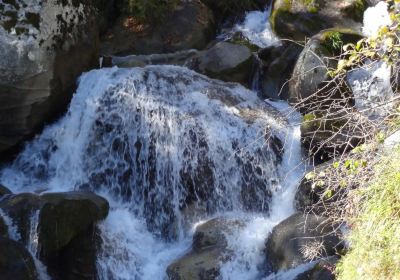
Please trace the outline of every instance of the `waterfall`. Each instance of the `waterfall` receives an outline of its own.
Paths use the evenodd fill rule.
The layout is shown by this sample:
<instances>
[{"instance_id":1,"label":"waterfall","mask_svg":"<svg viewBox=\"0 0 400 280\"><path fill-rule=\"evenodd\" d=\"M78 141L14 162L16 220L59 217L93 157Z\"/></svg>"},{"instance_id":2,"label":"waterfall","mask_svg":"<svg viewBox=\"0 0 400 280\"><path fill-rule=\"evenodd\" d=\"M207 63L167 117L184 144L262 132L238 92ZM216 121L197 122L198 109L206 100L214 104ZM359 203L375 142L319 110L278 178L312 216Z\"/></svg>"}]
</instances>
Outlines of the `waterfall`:
<instances>
[{"instance_id":1,"label":"waterfall","mask_svg":"<svg viewBox=\"0 0 400 280\"><path fill-rule=\"evenodd\" d=\"M12 188L14 192L44 189L50 191L91 190L103 195L110 201L111 209L109 216L100 226L103 244L98 257L99 279L164 279L166 267L175 259L185 253L190 246L193 227L197 222L221 215L235 213L246 221L246 229L238 233L239 239L246 240L239 249L232 247L237 253L232 261L222 268L222 274L235 275L235 271L229 268L234 262L238 263L242 274L251 279L257 275L257 266L262 257L262 245L268 233L278 222L292 213L293 187L300 178L295 168L301 161L298 127L281 112L281 104L269 104L259 99L256 94L239 85L213 80L182 67L166 66L150 66L143 68L121 69L116 68L95 70L83 75L66 116L53 125L45 129L41 135L31 142L12 164L1 171L0 182ZM250 268L246 263L254 261Z\"/></svg>"},{"instance_id":2,"label":"waterfall","mask_svg":"<svg viewBox=\"0 0 400 280\"><path fill-rule=\"evenodd\" d=\"M8 234L11 239L16 241L20 241L21 240L21 236L18 230L11 217L9 217L1 208L0 211L0 217L2 217L6 225L8 230Z\"/></svg>"}]
</instances>

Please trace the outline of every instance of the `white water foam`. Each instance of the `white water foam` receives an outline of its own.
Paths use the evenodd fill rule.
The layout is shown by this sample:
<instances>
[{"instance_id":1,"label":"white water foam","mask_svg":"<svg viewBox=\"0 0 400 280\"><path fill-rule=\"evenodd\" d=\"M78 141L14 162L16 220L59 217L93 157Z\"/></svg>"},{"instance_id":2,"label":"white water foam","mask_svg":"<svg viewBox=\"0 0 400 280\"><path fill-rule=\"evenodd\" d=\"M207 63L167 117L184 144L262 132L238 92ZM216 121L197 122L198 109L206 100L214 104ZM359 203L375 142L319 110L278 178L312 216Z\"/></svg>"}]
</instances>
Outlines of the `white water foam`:
<instances>
[{"instance_id":1,"label":"white water foam","mask_svg":"<svg viewBox=\"0 0 400 280\"><path fill-rule=\"evenodd\" d=\"M394 94L391 83L391 67L383 62L372 62L361 68L355 69L348 72L347 77L350 85L352 89L355 100L355 105L357 109L372 118L383 117L393 108L393 101Z\"/></svg>"},{"instance_id":2,"label":"white water foam","mask_svg":"<svg viewBox=\"0 0 400 280\"><path fill-rule=\"evenodd\" d=\"M81 188L90 189L105 196L111 202L111 210L108 218L100 226L104 246L99 255L98 270L100 279L164 279L167 265L179 256L183 255L190 247L192 233L185 225L233 211L243 214L248 222L246 230L237 233L244 242L241 246L235 248L235 261L240 264L241 275L251 279L256 276L258 268L254 265L247 268L246 263L259 263L262 257L261 252L262 243L274 225L291 213L293 190L288 190L279 166L279 148L273 148L274 138L280 138L286 148L291 141L286 141L287 129L289 125L279 113L270 106L258 99L255 93L236 85L212 80L181 67L163 66L153 66L145 68L119 69L115 68L96 70L82 76L77 93L74 97L67 115L57 123L45 129L41 136L28 145L12 165L1 171L0 181L15 192L36 190L45 188L49 191L67 191ZM290 166L298 164L297 148L293 146L283 155L282 164L286 171L291 170ZM194 209L206 209L205 213L195 211L187 217L179 209L195 204ZM237 270L230 270L228 265L221 270L227 279L237 279ZM271 210L273 219L267 218ZM250 232L259 227L255 235ZM297 156L289 157L290 151ZM283 206L277 211L279 202Z\"/></svg>"},{"instance_id":3,"label":"white water foam","mask_svg":"<svg viewBox=\"0 0 400 280\"><path fill-rule=\"evenodd\" d=\"M279 38L274 34L270 25L269 19L270 13L270 7L264 11L252 11L247 14L245 19L242 23L238 24L234 27L234 31L238 31L242 33L250 42L257 46L261 48L265 48L269 46L276 45L280 44Z\"/></svg>"},{"instance_id":4,"label":"white water foam","mask_svg":"<svg viewBox=\"0 0 400 280\"><path fill-rule=\"evenodd\" d=\"M286 102L280 101L275 102L267 101L281 112L289 121L287 128L281 131L281 136L284 141L284 151L282 163L280 167L280 174L281 182L279 187L275 190L271 204L271 212L269 216L254 215L250 217L245 218L246 226L242 229L227 236L228 246L234 253L232 259L221 267L221 274L224 279L259 279L260 275L259 268L264 261L264 249L266 238L275 226L295 212L293 201L297 187L307 167L302 160L300 122L301 124L301 115L293 110ZM301 272L304 272L301 269L295 270L290 274L285 274L287 278L278 278L280 279L291 280Z\"/></svg>"},{"instance_id":5,"label":"white water foam","mask_svg":"<svg viewBox=\"0 0 400 280\"><path fill-rule=\"evenodd\" d=\"M6 225L8 230L8 234L11 239L15 241L19 241L21 240L21 236L16 225L14 223L12 219L1 209L0 210L0 215L3 219Z\"/></svg>"},{"instance_id":6,"label":"white water foam","mask_svg":"<svg viewBox=\"0 0 400 280\"><path fill-rule=\"evenodd\" d=\"M391 25L392 23L388 10L388 5L385 1L381 1L378 3L374 7L370 7L364 12L363 31L364 35L370 37L376 36L381 27Z\"/></svg>"}]
</instances>

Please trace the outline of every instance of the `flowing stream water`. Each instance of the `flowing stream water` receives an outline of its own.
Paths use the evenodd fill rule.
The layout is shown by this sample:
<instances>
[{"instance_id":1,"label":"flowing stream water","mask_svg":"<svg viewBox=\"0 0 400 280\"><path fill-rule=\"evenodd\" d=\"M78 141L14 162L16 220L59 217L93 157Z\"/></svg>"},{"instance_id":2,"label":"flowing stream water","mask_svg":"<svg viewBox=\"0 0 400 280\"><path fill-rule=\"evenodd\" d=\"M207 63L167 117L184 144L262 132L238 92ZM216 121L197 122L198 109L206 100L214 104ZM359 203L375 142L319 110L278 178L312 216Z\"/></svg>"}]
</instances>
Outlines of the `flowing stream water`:
<instances>
[{"instance_id":1,"label":"flowing stream water","mask_svg":"<svg viewBox=\"0 0 400 280\"><path fill-rule=\"evenodd\" d=\"M234 253L230 261L222 265L221 272L223 279L256 279L259 275L259 265L263 262L262 249L266 238L274 226L293 212L292 203L296 185L302 173L300 138L297 115L287 119L284 112L290 110L284 103L267 103L259 99L255 93L237 85L212 80L185 68L170 66L150 66L144 68L95 70L83 75L66 116L48 128L25 148L12 165L2 170L0 181L17 192L44 189L51 192L88 189L103 195L110 201L111 209L109 216L100 226L103 245L99 255L98 268L101 279L164 279L167 265L190 249L194 225L213 217L224 216L241 218L247 226L227 237L229 246ZM32 252L36 248L32 242Z\"/></svg>"}]
</instances>

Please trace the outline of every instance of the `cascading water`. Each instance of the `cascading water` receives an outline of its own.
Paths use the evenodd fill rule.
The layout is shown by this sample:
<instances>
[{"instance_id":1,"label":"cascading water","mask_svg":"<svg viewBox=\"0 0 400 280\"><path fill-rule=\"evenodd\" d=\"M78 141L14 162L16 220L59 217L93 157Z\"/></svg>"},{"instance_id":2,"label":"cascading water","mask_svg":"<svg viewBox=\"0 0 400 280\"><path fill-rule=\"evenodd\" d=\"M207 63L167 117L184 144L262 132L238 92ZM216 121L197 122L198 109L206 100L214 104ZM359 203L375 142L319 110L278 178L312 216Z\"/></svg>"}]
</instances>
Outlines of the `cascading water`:
<instances>
[{"instance_id":1,"label":"cascading water","mask_svg":"<svg viewBox=\"0 0 400 280\"><path fill-rule=\"evenodd\" d=\"M0 181L15 191L33 191L45 188L49 191L65 191L77 189L89 189L107 197L111 205L109 217L100 226L103 243L98 262L99 278L104 279L164 279L167 265L190 248L192 228L195 223L210 217L232 213L242 216L247 226L228 242L235 253L232 261L222 266L221 273L225 279L254 279L258 274L257 266L262 260L262 244L272 227L291 213L295 185L299 178L298 172L293 170L301 161L298 128L292 128L282 115L270 105L258 99L255 93L235 84L229 84L210 79L184 68L169 66L152 66L144 68L96 70L83 75L67 115L57 123L49 127L22 152L12 165L2 170ZM244 241L240 244L234 244L235 237Z\"/></svg>"}]
</instances>

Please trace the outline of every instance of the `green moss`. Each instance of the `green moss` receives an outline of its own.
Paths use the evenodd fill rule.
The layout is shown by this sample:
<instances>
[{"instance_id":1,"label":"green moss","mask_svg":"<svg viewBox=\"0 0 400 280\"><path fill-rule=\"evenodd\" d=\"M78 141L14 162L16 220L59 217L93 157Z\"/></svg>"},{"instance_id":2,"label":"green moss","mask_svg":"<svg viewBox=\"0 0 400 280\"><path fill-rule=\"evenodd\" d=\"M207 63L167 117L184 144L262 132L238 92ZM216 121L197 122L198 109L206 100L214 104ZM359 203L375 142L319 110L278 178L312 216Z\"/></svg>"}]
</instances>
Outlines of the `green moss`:
<instances>
[{"instance_id":1,"label":"green moss","mask_svg":"<svg viewBox=\"0 0 400 280\"><path fill-rule=\"evenodd\" d=\"M400 149L396 148L391 151L381 159L380 163L375 168L376 172L371 185L367 188L356 191L354 194L356 200L360 200L358 215L355 216L351 222L351 231L348 238L351 243L351 250L346 254L337 267L338 277L339 280L351 280L400 279L400 180Z\"/></svg>"}]
</instances>

